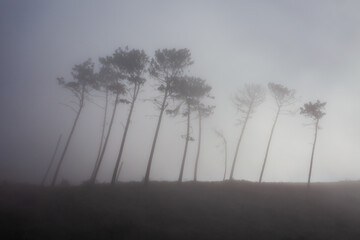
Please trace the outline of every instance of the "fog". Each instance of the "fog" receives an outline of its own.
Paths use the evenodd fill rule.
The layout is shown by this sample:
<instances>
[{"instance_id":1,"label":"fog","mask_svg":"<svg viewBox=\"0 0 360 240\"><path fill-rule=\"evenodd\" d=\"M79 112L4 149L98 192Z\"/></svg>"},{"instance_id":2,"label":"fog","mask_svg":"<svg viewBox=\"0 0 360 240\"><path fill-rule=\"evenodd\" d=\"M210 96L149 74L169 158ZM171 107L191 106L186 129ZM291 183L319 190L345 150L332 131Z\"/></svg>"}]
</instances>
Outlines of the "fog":
<instances>
[{"instance_id":1,"label":"fog","mask_svg":"<svg viewBox=\"0 0 360 240\"><path fill-rule=\"evenodd\" d=\"M273 137L263 181L268 182L306 182L307 178L313 141L314 129L309 120L299 114L299 108L306 102L319 100L327 102L325 115L321 120L314 160L312 182L358 180L360 165L360 109L358 105L360 101L360 27L360 3L356 1L158 1L4 1L0 1L0 180L39 183L45 172L59 135L63 134L60 150L64 147L64 142L70 131L75 114L61 103L70 103L72 95L57 84L56 78L62 76L68 81L72 80L71 67L91 58L99 68L98 58L110 55L119 47L142 49L151 57L156 49L171 48L189 48L194 63L185 74L204 78L211 87L214 98L208 103L216 106L215 113L203 121L203 137L198 176L200 181L215 181L222 180L224 169L223 151L218 146L220 141L214 133L214 129L222 130L228 142L228 169L229 173L241 127L236 124L239 116L230 98L238 89L249 83L258 83L266 87L269 82L278 83L295 90L298 100L289 110L298 111L291 115L281 115ZM121 181L141 181L144 177L157 122L159 111L148 99L159 94L154 88L154 80L147 75L147 81L135 107L124 150ZM95 92L91 102L86 103L59 174L59 179L66 179L75 185L88 180L95 162L100 139L103 110L96 105L104 105L103 99ZM257 108L247 126L240 148L234 178L251 181L258 181L272 124L276 114L276 104L268 93L265 102ZM185 140L180 136L186 133L185 118L165 115L162 123L152 165L150 180L177 181L180 168ZM120 146L123 130L129 107L120 104L98 179L99 182L109 182ZM193 141L189 145L184 174L184 181L193 179L197 142ZM191 136L197 140L197 118L192 118Z\"/></svg>"}]
</instances>

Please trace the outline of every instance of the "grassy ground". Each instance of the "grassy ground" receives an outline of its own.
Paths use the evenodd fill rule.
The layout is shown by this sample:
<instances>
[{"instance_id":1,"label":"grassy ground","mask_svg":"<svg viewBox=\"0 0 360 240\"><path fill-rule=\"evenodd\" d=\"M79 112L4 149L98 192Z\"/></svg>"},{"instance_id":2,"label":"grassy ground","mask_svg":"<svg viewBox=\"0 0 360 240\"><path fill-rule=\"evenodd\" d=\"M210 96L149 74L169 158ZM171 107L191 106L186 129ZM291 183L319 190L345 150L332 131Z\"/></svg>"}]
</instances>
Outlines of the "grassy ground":
<instances>
[{"instance_id":1,"label":"grassy ground","mask_svg":"<svg viewBox=\"0 0 360 240\"><path fill-rule=\"evenodd\" d=\"M0 185L0 229L1 239L281 239L360 239L360 182L314 184L308 191L303 184L260 184L245 182L223 183L187 183L180 185L173 183L153 183L146 187L139 183L121 184L115 187L104 185L92 187L87 186L50 188L24 185Z\"/></svg>"}]
</instances>

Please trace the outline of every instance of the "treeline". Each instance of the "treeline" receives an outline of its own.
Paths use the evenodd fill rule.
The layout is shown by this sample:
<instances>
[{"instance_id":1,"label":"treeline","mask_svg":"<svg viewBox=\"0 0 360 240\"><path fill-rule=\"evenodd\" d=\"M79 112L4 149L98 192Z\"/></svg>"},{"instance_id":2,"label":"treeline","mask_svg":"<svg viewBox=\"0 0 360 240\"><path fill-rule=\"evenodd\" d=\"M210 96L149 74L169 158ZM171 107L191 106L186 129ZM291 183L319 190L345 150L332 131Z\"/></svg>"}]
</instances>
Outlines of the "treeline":
<instances>
[{"instance_id":1,"label":"treeline","mask_svg":"<svg viewBox=\"0 0 360 240\"><path fill-rule=\"evenodd\" d=\"M164 113L175 117L180 115L186 119L187 130L184 137L185 143L181 166L177 182L182 183L184 168L187 157L188 142L194 140L190 135L191 121L194 115L198 120L197 152L194 169L194 181L197 181L198 166L201 150L202 119L211 116L216 106L206 104L206 98L214 98L211 93L212 87L202 78L186 75L186 71L193 63L190 51L186 49L158 49L151 58L142 50L125 48L118 48L111 56L99 58L99 66L97 70L91 59L74 66L71 73L73 80L67 81L63 78L57 78L59 85L70 91L74 95L74 99L69 106L75 113L75 118L55 170L51 185L55 185L75 129L84 108L91 97L90 93L94 91L99 92L104 96L102 118L102 125L98 127L101 132L97 154L93 160L93 169L89 176L89 182L94 185L104 157L112 130L117 109L120 103L130 105L117 157L114 161L114 167L111 178L112 185L118 181L121 172L123 161L122 157L126 142L133 111L136 106L139 95L147 80L152 79L152 85L158 93L151 100L158 110L158 119L148 161L144 181L145 185L149 182L154 153ZM239 114L239 120L242 125L232 163L229 179L233 181L239 148L248 122L256 109L265 99L265 88L257 84L247 84L236 92L232 100ZM259 180L261 182L265 168L273 134L275 130L279 116L287 111L296 102L295 91L280 84L268 83L268 89L276 104L277 108L276 116L271 129ZM310 185L312 165L320 119L325 115L324 110L326 103L318 101L304 104L300 109L300 113L312 119L315 127L315 134L311 158L308 180ZM224 180L226 180L227 158L227 141L221 131L216 131L217 136L221 138L225 153ZM59 144L60 138L42 182L44 183L54 162L54 158ZM110 112L110 120L107 118Z\"/></svg>"}]
</instances>

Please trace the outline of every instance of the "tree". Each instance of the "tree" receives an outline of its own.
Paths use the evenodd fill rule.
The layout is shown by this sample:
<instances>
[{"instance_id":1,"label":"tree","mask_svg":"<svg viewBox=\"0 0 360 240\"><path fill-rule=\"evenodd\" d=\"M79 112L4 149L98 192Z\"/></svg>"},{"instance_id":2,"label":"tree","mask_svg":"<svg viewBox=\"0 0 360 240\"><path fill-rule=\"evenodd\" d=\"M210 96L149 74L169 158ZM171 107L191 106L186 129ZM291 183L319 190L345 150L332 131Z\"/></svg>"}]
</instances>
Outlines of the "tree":
<instances>
[{"instance_id":1,"label":"tree","mask_svg":"<svg viewBox=\"0 0 360 240\"><path fill-rule=\"evenodd\" d=\"M217 130L215 130L215 134L220 138L223 144L221 145L223 145L223 149L225 154L224 159L224 172L223 181L227 180L226 179L227 163L227 141L224 135L221 131Z\"/></svg>"},{"instance_id":2,"label":"tree","mask_svg":"<svg viewBox=\"0 0 360 240\"><path fill-rule=\"evenodd\" d=\"M119 166L121 159L122 155L127 134L131 120L132 115L135 103L138 97L139 92L141 88L144 84L146 80L143 75L146 73L148 61L148 57L143 50L128 50L128 48L123 49L119 48L112 56L112 63L116 70L122 73L127 81L128 85L127 91L129 96L130 108L127 119L123 135L119 152L113 172L111 184L115 184L115 183L119 176L121 168Z\"/></svg>"},{"instance_id":3,"label":"tree","mask_svg":"<svg viewBox=\"0 0 360 240\"><path fill-rule=\"evenodd\" d=\"M85 101L88 94L96 85L95 77L94 72L94 65L90 58L88 60L81 64L74 66L72 70L72 76L74 81L69 82L65 82L64 77L57 78L59 85L72 92L73 96L75 97L76 101L72 101L73 105L66 105L76 112L76 116L74 122L69 135L66 142L65 146L60 159L56 168L54 177L51 184L53 187L56 183L57 177L62 164L70 142L72 137L79 118L85 104Z\"/></svg>"},{"instance_id":4,"label":"tree","mask_svg":"<svg viewBox=\"0 0 360 240\"><path fill-rule=\"evenodd\" d=\"M251 115L258 106L263 102L265 98L265 94L264 90L262 86L257 84L246 84L241 90L240 88L232 100L236 108L241 115L239 120L243 123L243 125L237 145L233 162L230 174L230 180L233 180L233 176L237 158L239 148L247 123Z\"/></svg>"},{"instance_id":5,"label":"tree","mask_svg":"<svg viewBox=\"0 0 360 240\"><path fill-rule=\"evenodd\" d=\"M51 158L50 162L43 178L41 184L43 186L51 168L55 159L56 154L62 137L62 135L60 135L57 142L56 146Z\"/></svg>"},{"instance_id":6,"label":"tree","mask_svg":"<svg viewBox=\"0 0 360 240\"><path fill-rule=\"evenodd\" d=\"M313 102L305 103L303 107L300 108L300 114L301 114L313 120L313 123L315 127L315 132L313 145L311 157L307 187L311 186L310 185L311 176L312 170L313 160L316 143L317 139L317 135L319 127L319 122L322 117L326 114L324 110L326 103L327 102L322 102L318 100L316 102L312 103Z\"/></svg>"},{"instance_id":7,"label":"tree","mask_svg":"<svg viewBox=\"0 0 360 240\"><path fill-rule=\"evenodd\" d=\"M98 82L99 90L105 93L105 100L104 113L102 125L101 138L96 161L93 169L92 174L90 179L94 179L95 172L99 164L100 157L103 147L107 118L108 107L109 97L109 91L110 87L113 83L115 75L111 68L110 62L105 59L107 58L99 58L99 62L101 63L101 67L99 73L97 73L96 81Z\"/></svg>"},{"instance_id":8,"label":"tree","mask_svg":"<svg viewBox=\"0 0 360 240\"><path fill-rule=\"evenodd\" d=\"M200 78L185 76L186 77L179 78L174 81L174 87L173 89L174 99L178 100L181 103L173 110L167 110L168 113L172 113L176 116L183 105L184 108L181 116L187 117L187 129L185 139L185 144L180 173L178 179L178 183L182 183L183 174L185 163L187 153L188 143L192 138L190 136L190 131L191 123L190 123L192 111L199 111L204 110L204 115L206 110L208 114L213 109L204 107L200 110L200 104L202 98L209 94L211 87L204 82L206 81ZM196 163L195 176L197 169L197 165Z\"/></svg>"},{"instance_id":9,"label":"tree","mask_svg":"<svg viewBox=\"0 0 360 240\"><path fill-rule=\"evenodd\" d=\"M270 83L268 85L271 95L274 99L277 105L277 110L275 119L273 123L269 138L262 168L261 173L259 179L259 183L261 183L269 151L272 138L274 130L276 126L279 115L280 115L283 108L288 106L294 104L296 100L295 97L295 90L289 89L280 84Z\"/></svg>"},{"instance_id":10,"label":"tree","mask_svg":"<svg viewBox=\"0 0 360 240\"><path fill-rule=\"evenodd\" d=\"M200 103L195 106L195 109L198 113L198 131L199 129L198 136L198 142L197 153L195 162L194 179L195 183L197 181L198 165L200 155L202 131L202 119L211 115L212 114L215 107L216 106L205 106L204 104Z\"/></svg>"},{"instance_id":11,"label":"tree","mask_svg":"<svg viewBox=\"0 0 360 240\"><path fill-rule=\"evenodd\" d=\"M100 61L102 64L102 68L100 71L100 75L102 75L102 79L107 82L106 86L109 92L115 95L114 105L108 129L99 159L94 169L91 181L91 183L95 183L97 175L101 165L107 145L110 135L113 124L114 118L116 114L117 107L119 103L127 103L127 100L121 99L119 95L125 94L125 85L123 84L124 76L120 72L116 72L111 66L112 60L111 56L106 58L101 58Z\"/></svg>"},{"instance_id":12,"label":"tree","mask_svg":"<svg viewBox=\"0 0 360 240\"><path fill-rule=\"evenodd\" d=\"M159 108L160 112L156 129L153 141L145 175L144 182L146 185L149 181L149 179L153 156L158 136L164 111L168 105L168 99L172 96L174 84L175 79L183 75L184 70L193 64L191 57L190 51L187 49L163 49L161 50L156 50L155 55L151 60L149 70L150 76L156 80L156 86L158 91L163 94L159 97L163 99L161 100L155 98L153 102Z\"/></svg>"}]
</instances>

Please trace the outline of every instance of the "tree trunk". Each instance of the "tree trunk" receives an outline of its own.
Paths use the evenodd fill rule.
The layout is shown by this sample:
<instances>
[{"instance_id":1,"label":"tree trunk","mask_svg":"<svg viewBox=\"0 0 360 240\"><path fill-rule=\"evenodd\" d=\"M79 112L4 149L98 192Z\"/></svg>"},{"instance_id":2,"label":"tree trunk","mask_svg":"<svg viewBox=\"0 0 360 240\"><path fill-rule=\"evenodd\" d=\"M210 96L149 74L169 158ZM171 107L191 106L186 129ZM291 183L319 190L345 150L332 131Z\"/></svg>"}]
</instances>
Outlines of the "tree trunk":
<instances>
[{"instance_id":1,"label":"tree trunk","mask_svg":"<svg viewBox=\"0 0 360 240\"><path fill-rule=\"evenodd\" d=\"M61 138L62 138L62 135L60 135L57 142L56 147L51 158L49 165L43 178L41 184L43 186L50 170L52 166L57 152Z\"/></svg>"},{"instance_id":2,"label":"tree trunk","mask_svg":"<svg viewBox=\"0 0 360 240\"><path fill-rule=\"evenodd\" d=\"M82 93L82 100L80 104L79 109L78 111L75 119L70 133L67 140L65 147L63 151L60 159L55 172L54 178L53 178L51 186L55 186L58 174L63 161L68 148L70 142L74 132L76 126L80 115L83 108L84 93Z\"/></svg>"},{"instance_id":3,"label":"tree trunk","mask_svg":"<svg viewBox=\"0 0 360 240\"><path fill-rule=\"evenodd\" d=\"M250 106L248 111L246 117L244 124L241 131L239 139L237 145L235 154L231 170L230 176L230 180L233 180L233 175L236 163L239 147L244 133L245 127L246 129L246 124L247 124L252 107Z\"/></svg>"},{"instance_id":4,"label":"tree trunk","mask_svg":"<svg viewBox=\"0 0 360 240\"><path fill-rule=\"evenodd\" d=\"M310 166L309 172L308 179L307 187L309 188L310 187L310 183L312 170L313 160L315 148L317 139L317 135L318 129L319 119L318 119L315 126L315 133L313 146L312 151Z\"/></svg>"},{"instance_id":5,"label":"tree trunk","mask_svg":"<svg viewBox=\"0 0 360 240\"><path fill-rule=\"evenodd\" d=\"M121 161L120 164L117 174L116 179L117 182L119 182L119 178L122 167L123 167L124 161Z\"/></svg>"},{"instance_id":6,"label":"tree trunk","mask_svg":"<svg viewBox=\"0 0 360 240\"><path fill-rule=\"evenodd\" d=\"M224 176L223 180L225 181L226 177L227 165L227 143L224 137L223 141L224 139L225 154L225 163L224 172Z\"/></svg>"},{"instance_id":7,"label":"tree trunk","mask_svg":"<svg viewBox=\"0 0 360 240\"><path fill-rule=\"evenodd\" d=\"M259 181L260 184L262 181L262 179L264 171L266 164L267 159L270 146L274 130L277 123L278 117L280 113L280 109L282 108L279 107L277 112L275 120L272 127L270 136L269 138L267 147L264 160L260 176Z\"/></svg>"},{"instance_id":8,"label":"tree trunk","mask_svg":"<svg viewBox=\"0 0 360 240\"><path fill-rule=\"evenodd\" d=\"M103 120L102 129L100 145L98 151L97 157L93 170L92 174L91 179L93 179L96 167L97 167L100 158L102 147L103 149L103 144L105 132L106 122L107 113L108 105L108 90L106 90L105 105L104 116Z\"/></svg>"},{"instance_id":9,"label":"tree trunk","mask_svg":"<svg viewBox=\"0 0 360 240\"><path fill-rule=\"evenodd\" d=\"M120 149L116 162L112 177L111 183L113 186L116 182L118 174L119 163L120 163L123 151L126 138L130 122L131 122L131 118L133 110L137 95L138 91L138 85L135 85L134 88L133 98L131 104L130 111L129 111L127 120L126 125L124 130L122 139Z\"/></svg>"},{"instance_id":10,"label":"tree trunk","mask_svg":"<svg viewBox=\"0 0 360 240\"><path fill-rule=\"evenodd\" d=\"M110 122L107 134L105 140L104 145L102 149L101 155L100 155L98 163L95 169L94 174L91 180L91 183L95 183L96 178L101 164L103 159L104 155L107 145L108 141L111 131L113 123L114 118L116 114L116 111L118 104L119 93L118 95L117 93L114 106Z\"/></svg>"},{"instance_id":11,"label":"tree trunk","mask_svg":"<svg viewBox=\"0 0 360 240\"><path fill-rule=\"evenodd\" d=\"M187 125L187 132L186 136L185 145L183 156L181 168L179 176L178 183L180 183L182 182L184 167L186 158L188 143L189 139L190 125L190 104L188 104L188 108Z\"/></svg>"},{"instance_id":12,"label":"tree trunk","mask_svg":"<svg viewBox=\"0 0 360 240\"><path fill-rule=\"evenodd\" d=\"M201 113L199 110L199 124L198 128L199 126L198 141L198 146L195 165L194 178L195 183L197 180L198 163L200 154L201 144L201 133L202 127L201 123L202 119L201 117Z\"/></svg>"},{"instance_id":13,"label":"tree trunk","mask_svg":"<svg viewBox=\"0 0 360 240\"><path fill-rule=\"evenodd\" d=\"M157 126L152 146L150 155L147 166L146 174L144 179L144 183L148 185L150 173L153 156L156 144L159 131L163 114L164 110L165 110L165 106L168 95L168 91L166 88L165 92L161 108Z\"/></svg>"}]
</instances>

